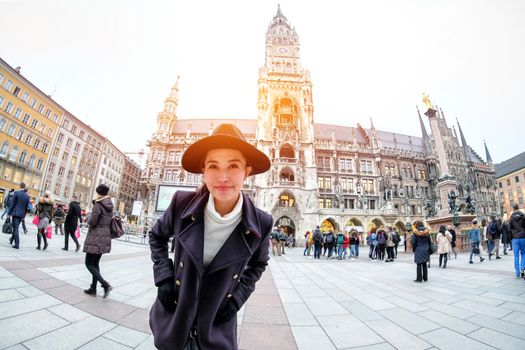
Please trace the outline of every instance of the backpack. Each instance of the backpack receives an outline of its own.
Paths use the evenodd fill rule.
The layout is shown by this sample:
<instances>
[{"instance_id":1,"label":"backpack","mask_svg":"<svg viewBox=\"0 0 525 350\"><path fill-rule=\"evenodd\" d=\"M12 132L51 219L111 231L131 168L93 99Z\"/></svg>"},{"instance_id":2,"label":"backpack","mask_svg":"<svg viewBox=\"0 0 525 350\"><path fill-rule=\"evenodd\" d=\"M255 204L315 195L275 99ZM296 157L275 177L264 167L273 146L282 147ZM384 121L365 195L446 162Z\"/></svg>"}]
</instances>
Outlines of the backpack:
<instances>
[{"instance_id":1,"label":"backpack","mask_svg":"<svg viewBox=\"0 0 525 350\"><path fill-rule=\"evenodd\" d=\"M321 244L322 242L322 236L319 230L316 230L314 234L314 242L317 244Z\"/></svg>"},{"instance_id":2,"label":"backpack","mask_svg":"<svg viewBox=\"0 0 525 350\"><path fill-rule=\"evenodd\" d=\"M337 237L337 244L343 244L344 242L344 235L340 234L338 234Z\"/></svg>"},{"instance_id":3,"label":"backpack","mask_svg":"<svg viewBox=\"0 0 525 350\"><path fill-rule=\"evenodd\" d=\"M277 240L278 238L278 232L276 231L272 231L271 234L271 239L273 240Z\"/></svg>"},{"instance_id":4,"label":"backpack","mask_svg":"<svg viewBox=\"0 0 525 350\"><path fill-rule=\"evenodd\" d=\"M326 243L330 244L333 243L334 239L334 237L332 233L328 233L330 234L327 234L326 239Z\"/></svg>"},{"instance_id":5,"label":"backpack","mask_svg":"<svg viewBox=\"0 0 525 350\"><path fill-rule=\"evenodd\" d=\"M493 235L497 233L498 229L497 231L497 225L496 221L491 221L488 229L488 232Z\"/></svg>"},{"instance_id":6,"label":"backpack","mask_svg":"<svg viewBox=\"0 0 525 350\"><path fill-rule=\"evenodd\" d=\"M377 238L378 245L382 246L386 245L386 241L385 234L379 234L378 233Z\"/></svg>"},{"instance_id":7,"label":"backpack","mask_svg":"<svg viewBox=\"0 0 525 350\"><path fill-rule=\"evenodd\" d=\"M124 234L122 220L120 217L113 216L110 223L110 233L111 239L119 238Z\"/></svg>"},{"instance_id":8,"label":"backpack","mask_svg":"<svg viewBox=\"0 0 525 350\"><path fill-rule=\"evenodd\" d=\"M398 244L400 241L400 237L398 233L397 232L393 232L392 235L392 239L394 243L394 244Z\"/></svg>"}]
</instances>

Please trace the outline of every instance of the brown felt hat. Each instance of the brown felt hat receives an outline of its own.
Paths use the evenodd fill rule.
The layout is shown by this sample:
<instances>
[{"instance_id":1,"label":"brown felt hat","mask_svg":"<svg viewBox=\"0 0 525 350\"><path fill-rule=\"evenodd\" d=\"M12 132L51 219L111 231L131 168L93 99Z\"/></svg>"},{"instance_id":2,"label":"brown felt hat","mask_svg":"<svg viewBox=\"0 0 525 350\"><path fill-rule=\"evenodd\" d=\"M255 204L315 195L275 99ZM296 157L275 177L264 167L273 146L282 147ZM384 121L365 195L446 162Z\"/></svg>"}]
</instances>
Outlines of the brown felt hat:
<instances>
[{"instance_id":1,"label":"brown felt hat","mask_svg":"<svg viewBox=\"0 0 525 350\"><path fill-rule=\"evenodd\" d=\"M246 159L247 165L252 167L251 175L263 173L269 169L271 164L269 158L261 151L246 141L242 133L238 128L231 124L221 124L215 129L211 135L195 142L186 150L182 157L182 167L189 172L199 174L203 172L203 166L206 155L210 150L223 148L239 150L243 154Z\"/></svg>"}]
</instances>

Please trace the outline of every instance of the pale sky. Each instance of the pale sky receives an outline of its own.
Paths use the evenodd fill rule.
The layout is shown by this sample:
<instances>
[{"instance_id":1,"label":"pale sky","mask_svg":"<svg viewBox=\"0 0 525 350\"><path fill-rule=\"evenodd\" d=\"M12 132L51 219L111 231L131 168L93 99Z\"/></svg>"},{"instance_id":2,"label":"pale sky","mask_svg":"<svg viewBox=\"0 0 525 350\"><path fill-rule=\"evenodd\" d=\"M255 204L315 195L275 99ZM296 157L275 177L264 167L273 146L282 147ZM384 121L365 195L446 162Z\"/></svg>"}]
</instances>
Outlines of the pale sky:
<instances>
[{"instance_id":1,"label":"pale sky","mask_svg":"<svg viewBox=\"0 0 525 350\"><path fill-rule=\"evenodd\" d=\"M145 147L146 141L156 129L156 117L177 78L181 75L178 118L256 118L258 68L264 64L265 34L280 2L283 13L296 29L300 39L302 65L312 73L315 122L369 127L371 116L377 129L421 137L416 105L423 111L422 92L428 93L432 102L442 108L450 126L458 118L469 144L484 158L484 137L496 164L525 150L524 134L525 70L525 1L519 0L405 0L307 1L283 0L219 1L115 0L11 1L0 0L0 57L13 67L21 66L23 75L76 116L106 136L123 151L133 152Z\"/></svg>"}]
</instances>

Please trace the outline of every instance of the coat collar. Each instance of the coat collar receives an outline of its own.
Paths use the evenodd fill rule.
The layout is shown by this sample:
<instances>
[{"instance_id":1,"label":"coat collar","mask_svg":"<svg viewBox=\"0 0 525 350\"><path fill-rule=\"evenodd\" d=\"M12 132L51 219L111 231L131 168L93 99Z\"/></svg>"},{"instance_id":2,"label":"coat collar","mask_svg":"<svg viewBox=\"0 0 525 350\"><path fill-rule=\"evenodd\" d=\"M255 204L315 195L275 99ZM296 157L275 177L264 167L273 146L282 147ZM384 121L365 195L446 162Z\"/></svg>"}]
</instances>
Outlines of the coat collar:
<instances>
[{"instance_id":1,"label":"coat collar","mask_svg":"<svg viewBox=\"0 0 525 350\"><path fill-rule=\"evenodd\" d=\"M242 221L241 221L245 226L245 230L254 234L257 238L261 238L259 218L257 214L256 209L252 202L246 195L241 192L243 196ZM187 207L181 212L181 218L185 219L189 217L198 218L202 218L209 196L209 192L205 189L204 189L188 203Z\"/></svg>"}]
</instances>

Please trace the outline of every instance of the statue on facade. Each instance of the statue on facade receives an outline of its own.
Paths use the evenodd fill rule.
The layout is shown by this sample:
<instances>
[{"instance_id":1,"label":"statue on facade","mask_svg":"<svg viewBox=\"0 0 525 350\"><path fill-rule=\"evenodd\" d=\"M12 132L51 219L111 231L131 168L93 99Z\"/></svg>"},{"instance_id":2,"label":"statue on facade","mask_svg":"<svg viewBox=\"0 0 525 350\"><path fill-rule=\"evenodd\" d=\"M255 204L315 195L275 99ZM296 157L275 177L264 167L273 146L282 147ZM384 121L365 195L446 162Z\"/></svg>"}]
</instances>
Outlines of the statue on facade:
<instances>
[{"instance_id":1,"label":"statue on facade","mask_svg":"<svg viewBox=\"0 0 525 350\"><path fill-rule=\"evenodd\" d=\"M453 190L449 193L448 197L449 201L448 201L450 209L449 208L449 213L454 214L458 209L458 207L456 203L457 196L454 190Z\"/></svg>"},{"instance_id":2,"label":"statue on facade","mask_svg":"<svg viewBox=\"0 0 525 350\"><path fill-rule=\"evenodd\" d=\"M469 195L466 199L466 209L467 213L471 214L475 214L476 209L475 208L475 200Z\"/></svg>"},{"instance_id":3,"label":"statue on facade","mask_svg":"<svg viewBox=\"0 0 525 350\"><path fill-rule=\"evenodd\" d=\"M426 216L427 219L435 216L436 214L435 205L433 200L426 202L424 209Z\"/></svg>"}]
</instances>

